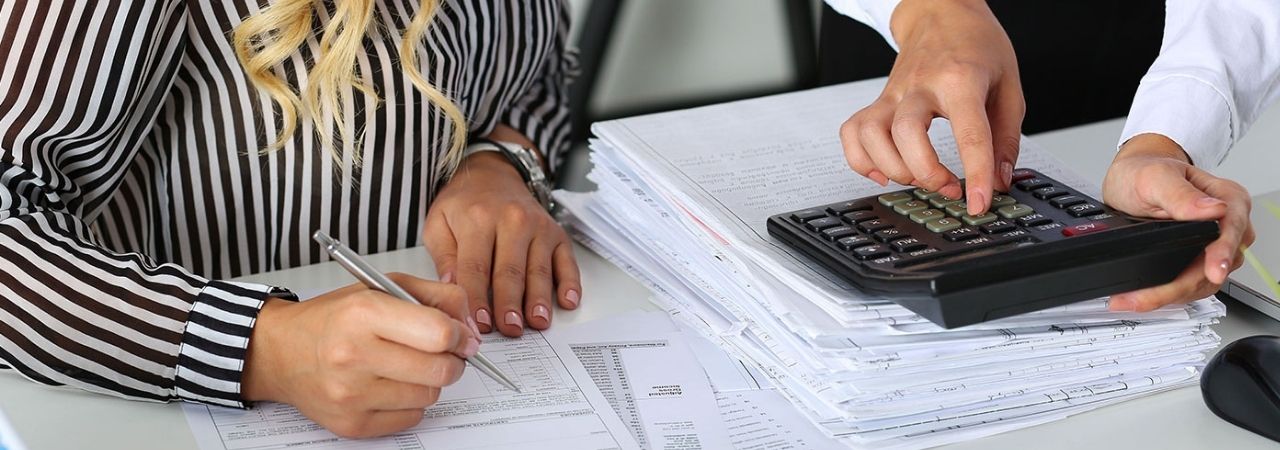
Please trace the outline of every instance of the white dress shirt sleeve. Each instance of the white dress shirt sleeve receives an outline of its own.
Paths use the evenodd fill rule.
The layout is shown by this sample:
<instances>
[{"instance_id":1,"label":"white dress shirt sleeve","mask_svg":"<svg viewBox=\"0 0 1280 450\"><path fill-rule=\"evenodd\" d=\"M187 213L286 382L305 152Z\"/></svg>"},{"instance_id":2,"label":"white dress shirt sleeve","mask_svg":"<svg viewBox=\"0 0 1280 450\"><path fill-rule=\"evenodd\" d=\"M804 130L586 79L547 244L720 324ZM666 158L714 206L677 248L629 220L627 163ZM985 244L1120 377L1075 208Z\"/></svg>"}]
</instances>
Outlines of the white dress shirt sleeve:
<instances>
[{"instance_id":1,"label":"white dress shirt sleeve","mask_svg":"<svg viewBox=\"0 0 1280 450\"><path fill-rule=\"evenodd\" d=\"M882 35L895 51L899 50L890 28L890 20L893 12L901 0L825 0L828 5L839 13L859 21L870 26Z\"/></svg>"},{"instance_id":2,"label":"white dress shirt sleeve","mask_svg":"<svg viewBox=\"0 0 1280 450\"><path fill-rule=\"evenodd\" d=\"M1168 0L1166 7L1166 22L1161 52L1141 82L1120 140L1120 146L1138 134L1151 133L1164 135L1179 144L1188 154L1196 166L1207 169L1215 167L1223 161L1231 147L1268 106L1280 95L1280 3L1275 0Z\"/></svg>"}]
</instances>

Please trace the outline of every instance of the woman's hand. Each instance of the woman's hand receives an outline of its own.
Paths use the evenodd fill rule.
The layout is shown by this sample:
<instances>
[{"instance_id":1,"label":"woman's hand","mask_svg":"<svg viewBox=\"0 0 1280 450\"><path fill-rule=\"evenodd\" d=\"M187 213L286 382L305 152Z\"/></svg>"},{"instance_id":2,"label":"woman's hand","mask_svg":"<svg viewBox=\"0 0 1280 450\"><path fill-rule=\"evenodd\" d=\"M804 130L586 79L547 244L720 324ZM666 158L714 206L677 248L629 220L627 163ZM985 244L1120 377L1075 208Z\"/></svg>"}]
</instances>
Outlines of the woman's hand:
<instances>
[{"instance_id":1,"label":"woman's hand","mask_svg":"<svg viewBox=\"0 0 1280 450\"><path fill-rule=\"evenodd\" d=\"M294 405L306 416L339 436L354 438L384 435L415 426L423 417L423 409L437 402L441 388L459 380L465 366L464 359L478 352L479 337L467 323L466 294L459 287L392 273L389 277L426 306L412 304L356 284L298 303L270 298L263 308L252 333L242 384L243 397L251 401L275 401Z\"/></svg>"},{"instance_id":2,"label":"woman's hand","mask_svg":"<svg viewBox=\"0 0 1280 450\"><path fill-rule=\"evenodd\" d=\"M470 301L470 311L482 333L496 328L507 336L521 336L525 323L538 330L547 329L551 323L553 298L565 309L576 309L581 299L580 277L571 242L567 235L529 191L519 173L504 156L493 152L481 152L468 157L431 205L424 228L424 240L442 280L455 282L466 290Z\"/></svg>"},{"instance_id":3,"label":"woman's hand","mask_svg":"<svg viewBox=\"0 0 1280 450\"><path fill-rule=\"evenodd\" d=\"M1166 137L1154 134L1142 134L1125 143L1108 170L1103 186L1104 202L1131 215L1163 219L1186 220L1218 220L1221 237L1208 246L1200 256L1169 284L1111 296L1110 309L1118 311L1150 311L1169 304L1184 303L1200 299L1217 292L1229 274L1243 263L1242 250L1253 243L1255 236L1250 221L1251 200L1248 192L1238 183L1214 176L1191 165L1181 147Z\"/></svg>"},{"instance_id":4,"label":"woman's hand","mask_svg":"<svg viewBox=\"0 0 1280 450\"><path fill-rule=\"evenodd\" d=\"M894 11L890 26L901 50L880 98L854 115L841 126L840 134L848 163L853 170L884 186L891 180L904 185L915 185L954 198L966 197L970 215L987 211L993 189L1007 190L1019 150L1020 133L1025 107L1014 50L1005 32L983 0L904 0ZM950 119L966 177L967 196L957 177L941 164L926 132L935 116Z\"/></svg>"}]
</instances>

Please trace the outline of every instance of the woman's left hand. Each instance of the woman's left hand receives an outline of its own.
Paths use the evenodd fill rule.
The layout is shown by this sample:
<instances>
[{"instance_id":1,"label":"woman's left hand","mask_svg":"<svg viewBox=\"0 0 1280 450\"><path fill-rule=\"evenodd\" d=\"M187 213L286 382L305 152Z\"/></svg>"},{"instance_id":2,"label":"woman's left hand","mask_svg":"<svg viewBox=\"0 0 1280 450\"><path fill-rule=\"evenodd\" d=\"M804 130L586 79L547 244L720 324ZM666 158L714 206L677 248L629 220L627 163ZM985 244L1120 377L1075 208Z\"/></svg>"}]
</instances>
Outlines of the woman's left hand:
<instances>
[{"instance_id":1,"label":"woman's left hand","mask_svg":"<svg viewBox=\"0 0 1280 450\"><path fill-rule=\"evenodd\" d=\"M495 152L480 152L472 155L462 162L455 175L443 188L430 207L424 227L424 242L435 263L441 281L457 283L466 291L472 316L481 332L487 333L496 328L508 337L521 336L525 324L541 331L551 325L553 297L564 309L576 309L581 299L580 275L569 237L530 192L519 173L504 156Z\"/></svg>"}]
</instances>

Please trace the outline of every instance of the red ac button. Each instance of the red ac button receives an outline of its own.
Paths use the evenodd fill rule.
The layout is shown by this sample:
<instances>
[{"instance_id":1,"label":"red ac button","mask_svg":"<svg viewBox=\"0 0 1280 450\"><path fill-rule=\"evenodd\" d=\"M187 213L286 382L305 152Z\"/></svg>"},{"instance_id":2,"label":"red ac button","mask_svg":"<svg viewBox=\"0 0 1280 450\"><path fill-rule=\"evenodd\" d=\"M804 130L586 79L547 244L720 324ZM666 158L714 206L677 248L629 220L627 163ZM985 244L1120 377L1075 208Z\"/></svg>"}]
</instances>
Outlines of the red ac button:
<instances>
[{"instance_id":1,"label":"red ac button","mask_svg":"<svg viewBox=\"0 0 1280 450\"><path fill-rule=\"evenodd\" d=\"M1102 231L1108 229L1107 225L1101 222L1088 222L1090 223L1081 224L1065 227L1062 231L1062 235L1069 237L1082 235Z\"/></svg>"}]
</instances>

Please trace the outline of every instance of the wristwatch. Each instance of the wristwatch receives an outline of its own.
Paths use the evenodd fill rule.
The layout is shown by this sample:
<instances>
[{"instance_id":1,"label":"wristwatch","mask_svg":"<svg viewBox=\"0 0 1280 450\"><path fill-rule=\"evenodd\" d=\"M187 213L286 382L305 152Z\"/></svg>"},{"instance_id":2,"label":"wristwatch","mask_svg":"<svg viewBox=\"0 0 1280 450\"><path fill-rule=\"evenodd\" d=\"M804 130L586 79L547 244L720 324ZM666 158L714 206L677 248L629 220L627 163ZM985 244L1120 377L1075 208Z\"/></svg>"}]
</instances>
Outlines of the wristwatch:
<instances>
[{"instance_id":1,"label":"wristwatch","mask_svg":"<svg viewBox=\"0 0 1280 450\"><path fill-rule=\"evenodd\" d=\"M519 172L533 196L550 213L554 206L551 197L551 185L539 157L535 150L515 143L483 139L473 140L463 153L463 159L480 152L490 151L502 154L515 168Z\"/></svg>"}]
</instances>

